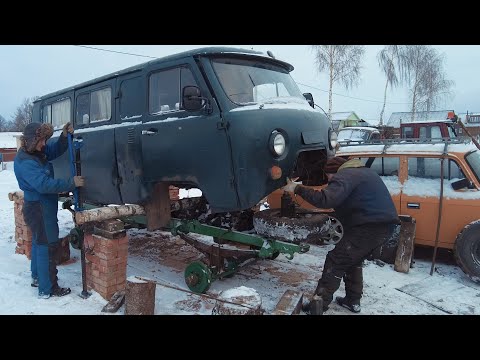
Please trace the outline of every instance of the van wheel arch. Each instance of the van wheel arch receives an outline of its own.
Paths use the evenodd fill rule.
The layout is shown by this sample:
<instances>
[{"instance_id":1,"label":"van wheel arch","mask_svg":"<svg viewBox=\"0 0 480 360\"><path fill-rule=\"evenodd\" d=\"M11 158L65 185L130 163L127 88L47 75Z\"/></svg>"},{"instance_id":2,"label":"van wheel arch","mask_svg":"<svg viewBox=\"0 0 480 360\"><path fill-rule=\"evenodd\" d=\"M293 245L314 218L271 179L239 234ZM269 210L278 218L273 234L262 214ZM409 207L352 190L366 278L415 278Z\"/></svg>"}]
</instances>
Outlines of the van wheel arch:
<instances>
[{"instance_id":1,"label":"van wheel arch","mask_svg":"<svg viewBox=\"0 0 480 360\"><path fill-rule=\"evenodd\" d=\"M454 254L456 262L465 274L472 280L477 283L480 283L480 219L465 226L457 236L454 247Z\"/></svg>"}]
</instances>

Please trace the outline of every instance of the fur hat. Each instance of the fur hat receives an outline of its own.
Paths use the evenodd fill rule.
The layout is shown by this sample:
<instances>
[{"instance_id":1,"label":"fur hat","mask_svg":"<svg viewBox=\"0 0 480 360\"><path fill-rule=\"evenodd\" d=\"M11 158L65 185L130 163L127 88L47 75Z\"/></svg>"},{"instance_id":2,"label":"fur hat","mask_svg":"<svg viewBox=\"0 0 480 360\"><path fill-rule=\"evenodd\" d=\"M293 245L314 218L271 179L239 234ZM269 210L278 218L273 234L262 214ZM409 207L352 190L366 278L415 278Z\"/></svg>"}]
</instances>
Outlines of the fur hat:
<instances>
[{"instance_id":1,"label":"fur hat","mask_svg":"<svg viewBox=\"0 0 480 360\"><path fill-rule=\"evenodd\" d=\"M341 157L333 157L327 161L325 167L324 166L325 173L330 174L337 173L338 170L340 166L344 164L347 160Z\"/></svg>"},{"instance_id":2,"label":"fur hat","mask_svg":"<svg viewBox=\"0 0 480 360\"><path fill-rule=\"evenodd\" d=\"M41 139L45 139L46 142L53 134L53 127L51 124L43 123L43 124L36 122L32 122L27 125L24 130L23 134L21 138L21 146L26 152L31 153L36 151L36 147L38 143Z\"/></svg>"}]
</instances>

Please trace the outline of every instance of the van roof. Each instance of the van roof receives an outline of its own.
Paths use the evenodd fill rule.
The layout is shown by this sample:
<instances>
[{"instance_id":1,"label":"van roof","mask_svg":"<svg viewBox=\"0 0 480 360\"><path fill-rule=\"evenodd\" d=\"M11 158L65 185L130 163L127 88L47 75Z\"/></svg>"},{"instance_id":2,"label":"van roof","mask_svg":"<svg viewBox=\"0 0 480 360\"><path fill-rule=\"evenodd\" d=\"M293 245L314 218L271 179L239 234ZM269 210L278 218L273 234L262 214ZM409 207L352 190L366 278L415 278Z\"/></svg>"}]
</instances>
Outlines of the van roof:
<instances>
[{"instance_id":1,"label":"van roof","mask_svg":"<svg viewBox=\"0 0 480 360\"><path fill-rule=\"evenodd\" d=\"M98 77L85 82L44 95L35 100L34 103L40 101L45 98L56 96L61 94L81 88L125 74L140 71L150 65L167 61L172 61L186 57L199 56L208 56L226 54L230 55L262 57L276 64L284 67L290 72L294 70L294 67L289 63L273 58L262 52L253 50L229 47L204 47L190 50L151 60L147 62L123 69L119 71Z\"/></svg>"},{"instance_id":2,"label":"van roof","mask_svg":"<svg viewBox=\"0 0 480 360\"><path fill-rule=\"evenodd\" d=\"M438 120L427 120L417 121L403 122L400 124L401 126L408 125L418 125L434 123L441 123L454 124L454 122L453 121L449 119L444 120L440 120L436 119Z\"/></svg>"}]
</instances>

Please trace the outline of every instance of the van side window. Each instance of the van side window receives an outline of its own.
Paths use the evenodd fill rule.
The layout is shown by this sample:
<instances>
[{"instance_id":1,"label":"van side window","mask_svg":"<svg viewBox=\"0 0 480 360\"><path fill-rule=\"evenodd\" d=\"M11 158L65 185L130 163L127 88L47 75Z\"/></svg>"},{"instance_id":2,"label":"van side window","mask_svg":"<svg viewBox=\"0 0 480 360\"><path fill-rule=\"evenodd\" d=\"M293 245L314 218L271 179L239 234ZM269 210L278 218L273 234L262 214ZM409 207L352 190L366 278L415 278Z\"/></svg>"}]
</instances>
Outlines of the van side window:
<instances>
[{"instance_id":1,"label":"van side window","mask_svg":"<svg viewBox=\"0 0 480 360\"><path fill-rule=\"evenodd\" d=\"M401 137L404 138L413 138L413 127L409 126L404 126L406 127L402 127L402 132Z\"/></svg>"},{"instance_id":2,"label":"van side window","mask_svg":"<svg viewBox=\"0 0 480 360\"><path fill-rule=\"evenodd\" d=\"M45 123L51 123L52 114L51 113L51 109L52 111L51 105L44 105L42 109L42 122Z\"/></svg>"},{"instance_id":3,"label":"van side window","mask_svg":"<svg viewBox=\"0 0 480 360\"><path fill-rule=\"evenodd\" d=\"M89 123L90 111L90 95L88 92L87 94L83 94L78 96L77 98L76 111L76 115L75 124L78 125L88 125Z\"/></svg>"},{"instance_id":4,"label":"van side window","mask_svg":"<svg viewBox=\"0 0 480 360\"><path fill-rule=\"evenodd\" d=\"M47 105L43 106L42 111L42 123L49 123L53 125L57 129L61 127L66 123L71 121L71 102L69 98L63 99L52 104Z\"/></svg>"},{"instance_id":5,"label":"van side window","mask_svg":"<svg viewBox=\"0 0 480 360\"><path fill-rule=\"evenodd\" d=\"M90 123L94 122L107 121L111 119L111 107L112 103L111 94L111 88L107 88L91 92L90 107Z\"/></svg>"},{"instance_id":6,"label":"van side window","mask_svg":"<svg viewBox=\"0 0 480 360\"><path fill-rule=\"evenodd\" d=\"M441 159L437 158L423 158L420 157L416 158L408 158L408 173L409 177L413 177L431 179L440 179L441 171ZM444 162L444 179L448 180L461 179L465 177L462 171L456 162L451 159L445 159Z\"/></svg>"},{"instance_id":7,"label":"van side window","mask_svg":"<svg viewBox=\"0 0 480 360\"><path fill-rule=\"evenodd\" d=\"M145 90L142 85L143 83L141 77L134 77L121 81L120 87L120 91L121 95L119 104L120 113L120 117L121 121L139 121L144 111L144 103L143 99Z\"/></svg>"},{"instance_id":8,"label":"van side window","mask_svg":"<svg viewBox=\"0 0 480 360\"><path fill-rule=\"evenodd\" d=\"M365 166L370 168L375 171L378 175L383 176L398 176L400 160L398 157L372 157L368 158L359 158Z\"/></svg>"},{"instance_id":9,"label":"van side window","mask_svg":"<svg viewBox=\"0 0 480 360\"><path fill-rule=\"evenodd\" d=\"M184 86L191 85L198 86L190 69L183 67L158 72L151 75L149 79L149 113L153 115L180 110L180 104L181 90Z\"/></svg>"}]
</instances>

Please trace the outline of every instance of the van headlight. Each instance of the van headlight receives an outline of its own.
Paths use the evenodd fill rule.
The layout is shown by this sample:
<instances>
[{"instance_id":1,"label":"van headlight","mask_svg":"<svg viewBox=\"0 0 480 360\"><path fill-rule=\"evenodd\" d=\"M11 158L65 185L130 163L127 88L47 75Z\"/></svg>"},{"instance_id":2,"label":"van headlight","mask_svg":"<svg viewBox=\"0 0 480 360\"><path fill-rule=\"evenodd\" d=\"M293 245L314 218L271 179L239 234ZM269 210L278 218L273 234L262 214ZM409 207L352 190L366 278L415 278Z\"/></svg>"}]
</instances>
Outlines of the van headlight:
<instances>
[{"instance_id":1,"label":"van headlight","mask_svg":"<svg viewBox=\"0 0 480 360\"><path fill-rule=\"evenodd\" d=\"M285 151L286 147L286 141L284 135L276 130L272 132L270 139L270 147L273 154L278 157L283 155Z\"/></svg>"},{"instance_id":2,"label":"van headlight","mask_svg":"<svg viewBox=\"0 0 480 360\"><path fill-rule=\"evenodd\" d=\"M332 150L336 148L337 142L338 134L330 128L329 127L328 136L329 140L329 144L330 150Z\"/></svg>"}]
</instances>

